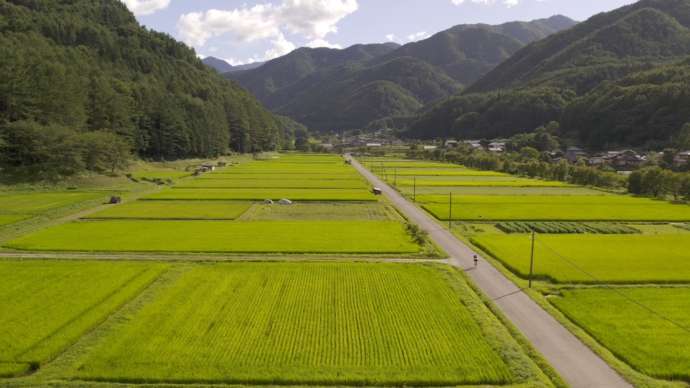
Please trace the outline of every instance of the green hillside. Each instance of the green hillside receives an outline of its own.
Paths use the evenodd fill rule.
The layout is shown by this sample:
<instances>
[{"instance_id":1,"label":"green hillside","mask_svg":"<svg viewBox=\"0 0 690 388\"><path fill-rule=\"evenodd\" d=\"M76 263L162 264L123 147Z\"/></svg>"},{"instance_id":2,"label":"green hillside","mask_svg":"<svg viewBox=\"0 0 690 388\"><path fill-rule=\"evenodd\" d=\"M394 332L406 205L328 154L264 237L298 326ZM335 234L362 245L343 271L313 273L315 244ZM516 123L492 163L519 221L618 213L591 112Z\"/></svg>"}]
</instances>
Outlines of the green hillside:
<instances>
[{"instance_id":1,"label":"green hillside","mask_svg":"<svg viewBox=\"0 0 690 388\"><path fill-rule=\"evenodd\" d=\"M530 131L551 121L561 121L563 134L592 148L605 148L628 145L663 147L690 118L687 107L688 63L690 52L690 0L642 0L636 4L598 15L574 27L527 46L467 89L462 95L452 97L430 107L418 116L407 120L407 136L425 138L446 136L484 138L509 136L517 133Z\"/></svg>"},{"instance_id":2,"label":"green hillside","mask_svg":"<svg viewBox=\"0 0 690 388\"><path fill-rule=\"evenodd\" d=\"M141 156L170 159L195 156L215 156L230 148L243 151L273 149L285 143L288 137L277 120L250 94L203 65L193 50L166 35L143 28L122 3L116 0L78 0L68 1L0 0L0 72L4 80L0 83L0 133L4 140L2 166L7 169L30 169L34 165L59 163L49 158L59 153L63 158L62 164L73 164L79 170L78 148L84 146L84 138L104 138L104 144L121 141ZM94 140L88 147L98 144Z\"/></svg>"},{"instance_id":3,"label":"green hillside","mask_svg":"<svg viewBox=\"0 0 690 388\"><path fill-rule=\"evenodd\" d=\"M301 122L312 129L321 131L363 128L372 122L391 116L403 116L415 114L419 108L459 92L463 86L475 81L526 44L573 25L573 21L563 16L531 22L511 22L499 26L479 25L461 25L439 33L428 39L398 47L391 44L354 46L343 50L302 48L253 70L227 74L253 93L272 110Z\"/></svg>"}]
</instances>

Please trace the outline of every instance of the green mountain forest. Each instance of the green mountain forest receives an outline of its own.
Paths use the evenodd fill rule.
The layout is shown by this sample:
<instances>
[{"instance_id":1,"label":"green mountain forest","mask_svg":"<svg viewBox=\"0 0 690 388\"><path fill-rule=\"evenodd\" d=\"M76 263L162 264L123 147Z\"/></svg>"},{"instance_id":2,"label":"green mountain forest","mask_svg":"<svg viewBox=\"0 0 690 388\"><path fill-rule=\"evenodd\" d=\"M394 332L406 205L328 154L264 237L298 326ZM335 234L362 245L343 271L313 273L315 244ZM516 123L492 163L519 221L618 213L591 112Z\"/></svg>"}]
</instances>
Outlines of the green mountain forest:
<instances>
[{"instance_id":1,"label":"green mountain forest","mask_svg":"<svg viewBox=\"0 0 690 388\"><path fill-rule=\"evenodd\" d=\"M498 26L482 25L461 25L439 33L425 40L401 46L391 44L358 45L342 50L321 48L317 49L302 48L253 70L229 73L225 76L237 81L253 93L273 111L290 117L317 131L324 131L363 128L371 122L390 116L404 116L413 114L426 105L457 93L505 60L525 45L576 24L571 20L560 15L548 19L525 22L513 22Z\"/></svg>"},{"instance_id":2,"label":"green mountain forest","mask_svg":"<svg viewBox=\"0 0 690 388\"><path fill-rule=\"evenodd\" d=\"M501 137L529 131L551 121L559 121L565 135L595 149L624 145L645 146L663 146L690 119L690 0L643 0L638 3L596 16L572 28L528 45L460 94L429 107L419 116L405 121L408 127L405 136L422 138L441 137Z\"/></svg>"},{"instance_id":3,"label":"green mountain forest","mask_svg":"<svg viewBox=\"0 0 690 388\"><path fill-rule=\"evenodd\" d=\"M4 170L27 174L33 171L50 171L67 174L98 165L89 159L87 150L117 148L111 152L133 152L145 158L170 159L196 156L207 157L221 154L230 149L245 152L273 149L291 144L290 124L266 110L252 95L205 66L191 49L168 36L142 27L122 3L116 0L74 0L68 1L0 0L0 70L3 80L0 84L0 162ZM90 152L97 155L105 152Z\"/></svg>"}]
</instances>

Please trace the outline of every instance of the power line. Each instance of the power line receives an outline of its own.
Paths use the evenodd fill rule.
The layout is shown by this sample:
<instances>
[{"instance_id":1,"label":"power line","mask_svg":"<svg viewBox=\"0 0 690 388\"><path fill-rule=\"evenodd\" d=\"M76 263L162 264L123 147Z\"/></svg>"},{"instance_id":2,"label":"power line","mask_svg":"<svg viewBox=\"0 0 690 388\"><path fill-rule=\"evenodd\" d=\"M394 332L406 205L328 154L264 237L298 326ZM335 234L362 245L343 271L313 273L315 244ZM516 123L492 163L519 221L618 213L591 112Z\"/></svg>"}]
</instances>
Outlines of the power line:
<instances>
[{"instance_id":1,"label":"power line","mask_svg":"<svg viewBox=\"0 0 690 388\"><path fill-rule=\"evenodd\" d=\"M638 301L622 292L617 288L606 283L581 267L571 260L559 253L557 251L545 244L540 239L536 239L537 243L545 248L577 270L596 281L601 283L602 286L614 292L625 299L659 318L668 322L686 332L690 334L690 328L689 328L673 319L666 316L649 307L641 302Z\"/></svg>"}]
</instances>

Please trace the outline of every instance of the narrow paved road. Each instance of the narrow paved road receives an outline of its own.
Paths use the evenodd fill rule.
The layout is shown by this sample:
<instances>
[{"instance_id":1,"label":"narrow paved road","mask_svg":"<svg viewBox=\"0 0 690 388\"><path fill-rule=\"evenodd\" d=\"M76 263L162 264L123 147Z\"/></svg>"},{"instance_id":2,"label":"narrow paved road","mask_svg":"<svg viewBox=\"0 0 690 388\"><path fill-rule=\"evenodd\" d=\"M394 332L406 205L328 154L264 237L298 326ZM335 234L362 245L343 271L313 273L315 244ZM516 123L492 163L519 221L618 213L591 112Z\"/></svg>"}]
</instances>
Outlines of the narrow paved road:
<instances>
[{"instance_id":1,"label":"narrow paved road","mask_svg":"<svg viewBox=\"0 0 690 388\"><path fill-rule=\"evenodd\" d=\"M605 388L632 387L599 357L536 303L525 294L512 282L479 255L480 259L478 268L466 271L484 294L493 299L499 308L542 354L569 385L575 388ZM357 161L351 158L354 166L372 185L381 188L383 192L392 202L411 222L415 223L428 232L430 236L450 257L449 262L457 267L465 269L472 268L474 251L433 220L425 213L365 168Z\"/></svg>"}]
</instances>

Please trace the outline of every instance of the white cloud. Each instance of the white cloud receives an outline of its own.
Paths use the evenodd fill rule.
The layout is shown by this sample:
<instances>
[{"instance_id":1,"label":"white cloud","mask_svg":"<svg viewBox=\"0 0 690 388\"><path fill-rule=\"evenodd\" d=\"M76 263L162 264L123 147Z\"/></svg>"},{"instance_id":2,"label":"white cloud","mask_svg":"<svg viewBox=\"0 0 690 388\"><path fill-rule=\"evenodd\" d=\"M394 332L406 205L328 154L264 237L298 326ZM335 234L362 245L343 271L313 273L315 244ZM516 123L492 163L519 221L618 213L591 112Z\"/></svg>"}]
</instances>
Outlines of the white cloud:
<instances>
[{"instance_id":1,"label":"white cloud","mask_svg":"<svg viewBox=\"0 0 690 388\"><path fill-rule=\"evenodd\" d=\"M412 42L422 40L427 38L431 36L426 32L424 31L419 31L421 32L418 32L408 35L408 41Z\"/></svg>"},{"instance_id":2,"label":"white cloud","mask_svg":"<svg viewBox=\"0 0 690 388\"><path fill-rule=\"evenodd\" d=\"M197 48L203 47L211 38L226 35L236 43L270 40L272 47L264 54L266 60L285 54L295 48L294 44L286 39L285 34L290 33L306 38L311 46L338 47L325 39L327 35L337 32L338 22L358 9L358 0L282 0L281 4L275 5L268 3L228 10L220 10L212 9L205 12L196 12L180 15L177 26L180 36L186 43Z\"/></svg>"},{"instance_id":3,"label":"white cloud","mask_svg":"<svg viewBox=\"0 0 690 388\"><path fill-rule=\"evenodd\" d=\"M296 46L292 42L288 41L281 32L278 37L277 37L271 41L272 47L265 52L263 59L265 61L273 59L287 54L296 49Z\"/></svg>"},{"instance_id":4,"label":"white cloud","mask_svg":"<svg viewBox=\"0 0 690 388\"><path fill-rule=\"evenodd\" d=\"M385 37L387 41L388 41L392 42L396 40L397 38L395 34L387 34Z\"/></svg>"},{"instance_id":5,"label":"white cloud","mask_svg":"<svg viewBox=\"0 0 690 388\"><path fill-rule=\"evenodd\" d=\"M321 39L316 39L311 41L306 44L306 47L315 48L323 47L335 49L342 49L342 46L338 44L329 42L327 40Z\"/></svg>"},{"instance_id":6,"label":"white cloud","mask_svg":"<svg viewBox=\"0 0 690 388\"><path fill-rule=\"evenodd\" d=\"M151 14L168 7L171 0L121 0L135 15L140 16L147 15Z\"/></svg>"},{"instance_id":7,"label":"white cloud","mask_svg":"<svg viewBox=\"0 0 690 388\"><path fill-rule=\"evenodd\" d=\"M498 0L451 0L451 3L457 6L461 5L467 2L475 3L476 4L491 5L495 4ZM500 2L509 8L518 5L520 0L501 0ZM540 1L542 0L537 0Z\"/></svg>"}]
</instances>

